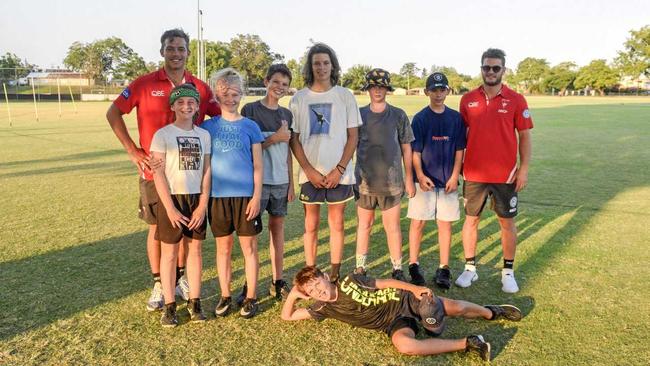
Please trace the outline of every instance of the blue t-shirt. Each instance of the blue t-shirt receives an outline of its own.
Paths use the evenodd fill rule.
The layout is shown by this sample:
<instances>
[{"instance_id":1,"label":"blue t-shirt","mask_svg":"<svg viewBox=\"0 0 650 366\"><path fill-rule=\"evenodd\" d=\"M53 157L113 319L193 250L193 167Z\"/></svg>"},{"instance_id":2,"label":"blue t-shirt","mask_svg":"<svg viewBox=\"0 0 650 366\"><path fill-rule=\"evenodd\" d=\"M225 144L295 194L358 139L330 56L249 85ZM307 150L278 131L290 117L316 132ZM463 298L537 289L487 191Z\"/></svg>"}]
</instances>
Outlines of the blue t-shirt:
<instances>
[{"instance_id":1,"label":"blue t-shirt","mask_svg":"<svg viewBox=\"0 0 650 366\"><path fill-rule=\"evenodd\" d=\"M257 124L253 121L244 117L237 121L232 122L225 120L221 117L214 117L199 125L210 133L212 145L211 164L211 197L252 197L254 190L253 166L252 145L263 142L264 138Z\"/></svg>"},{"instance_id":2,"label":"blue t-shirt","mask_svg":"<svg viewBox=\"0 0 650 366\"><path fill-rule=\"evenodd\" d=\"M466 128L460 113L445 106L444 113L435 113L428 105L413 117L412 126L415 139L412 143L412 151L421 153L423 173L433 181L436 187L443 188L452 175L456 151L466 149ZM417 178L414 171L413 177L417 183Z\"/></svg>"}]
</instances>

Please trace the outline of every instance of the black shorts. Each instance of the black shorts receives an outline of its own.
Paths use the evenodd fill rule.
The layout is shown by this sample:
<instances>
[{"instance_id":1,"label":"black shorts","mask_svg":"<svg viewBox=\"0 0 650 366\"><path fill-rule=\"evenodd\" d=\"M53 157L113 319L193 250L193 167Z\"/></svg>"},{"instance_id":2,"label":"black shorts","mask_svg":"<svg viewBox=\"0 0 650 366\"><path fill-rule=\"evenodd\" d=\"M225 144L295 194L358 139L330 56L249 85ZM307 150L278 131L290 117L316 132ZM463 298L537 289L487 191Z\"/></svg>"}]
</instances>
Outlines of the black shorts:
<instances>
[{"instance_id":1,"label":"black shorts","mask_svg":"<svg viewBox=\"0 0 650 366\"><path fill-rule=\"evenodd\" d=\"M140 194L138 208L139 212L138 217L150 225L154 225L157 223L156 216L156 207L159 202L158 194L156 190L154 181L145 180L141 176L139 179L139 190Z\"/></svg>"},{"instance_id":2,"label":"black shorts","mask_svg":"<svg viewBox=\"0 0 650 366\"><path fill-rule=\"evenodd\" d=\"M251 221L246 220L246 209L251 197L211 197L208 206L208 217L213 235L216 237L228 236L234 232L239 236L254 236L258 234L262 231L262 222L260 214Z\"/></svg>"},{"instance_id":3,"label":"black shorts","mask_svg":"<svg viewBox=\"0 0 650 366\"><path fill-rule=\"evenodd\" d=\"M177 244L184 236L193 239L204 240L206 236L206 228L207 226L205 217L203 223L192 231L182 224L180 228L174 228L168 216L164 204L160 203L156 205L157 229L155 235L155 239L170 244ZM174 206L186 217L190 219L194 210L198 207L200 194L180 194L171 196Z\"/></svg>"},{"instance_id":4,"label":"black shorts","mask_svg":"<svg viewBox=\"0 0 650 366\"><path fill-rule=\"evenodd\" d=\"M517 215L518 205L518 196L515 190L515 184L499 183L484 183L465 181L463 185L463 194L465 205L465 214L471 216L479 216L483 210L489 196L491 199L491 208L500 218L512 218Z\"/></svg>"},{"instance_id":5,"label":"black shorts","mask_svg":"<svg viewBox=\"0 0 650 366\"><path fill-rule=\"evenodd\" d=\"M333 204L344 203L354 198L353 185L348 185L340 184L335 188L331 189L323 188L317 188L312 185L311 182L302 183L299 197L300 201L305 204L325 204L323 203Z\"/></svg>"},{"instance_id":6,"label":"black shorts","mask_svg":"<svg viewBox=\"0 0 650 366\"><path fill-rule=\"evenodd\" d=\"M408 316L400 316L393 320L390 324L385 331L390 338L396 331L404 328L408 328L412 329L415 334L417 334L419 330L417 325L417 321L415 318Z\"/></svg>"}]
</instances>

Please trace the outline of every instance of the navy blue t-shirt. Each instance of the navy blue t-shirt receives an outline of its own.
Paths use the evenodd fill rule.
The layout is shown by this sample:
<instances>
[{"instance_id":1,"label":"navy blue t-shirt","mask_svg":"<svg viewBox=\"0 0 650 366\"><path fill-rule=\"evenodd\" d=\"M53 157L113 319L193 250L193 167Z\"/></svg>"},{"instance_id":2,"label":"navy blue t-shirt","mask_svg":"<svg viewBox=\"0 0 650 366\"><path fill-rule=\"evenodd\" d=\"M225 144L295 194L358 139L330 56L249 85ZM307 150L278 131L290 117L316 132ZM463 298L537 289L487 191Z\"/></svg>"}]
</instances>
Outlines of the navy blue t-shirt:
<instances>
[{"instance_id":1,"label":"navy blue t-shirt","mask_svg":"<svg viewBox=\"0 0 650 366\"><path fill-rule=\"evenodd\" d=\"M466 149L466 128L460 113L445 106L444 113L435 113L428 105L413 117L412 126L415 139L412 143L412 151L421 153L422 167L424 174L432 180L437 188L444 188L452 173L456 151ZM414 171L413 177L417 183L417 178Z\"/></svg>"}]
</instances>

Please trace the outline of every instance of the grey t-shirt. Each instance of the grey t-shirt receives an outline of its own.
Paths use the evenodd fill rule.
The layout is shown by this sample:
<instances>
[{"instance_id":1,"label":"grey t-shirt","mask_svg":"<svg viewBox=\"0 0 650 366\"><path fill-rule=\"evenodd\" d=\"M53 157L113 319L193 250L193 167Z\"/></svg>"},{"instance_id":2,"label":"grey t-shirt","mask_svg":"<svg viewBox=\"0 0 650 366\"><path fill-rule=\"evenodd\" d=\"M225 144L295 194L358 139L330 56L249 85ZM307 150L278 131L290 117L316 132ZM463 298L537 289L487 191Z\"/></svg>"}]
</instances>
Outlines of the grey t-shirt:
<instances>
[{"instance_id":1,"label":"grey t-shirt","mask_svg":"<svg viewBox=\"0 0 650 366\"><path fill-rule=\"evenodd\" d=\"M265 138L275 133L281 126L283 120L287 122L289 128L292 128L292 114L288 109L280 106L276 110L270 109L265 106L259 100L247 104L242 108L241 113L243 116L251 119L257 123ZM287 157L289 152L288 143L276 143L267 147L263 152L263 184L277 185L289 183Z\"/></svg>"},{"instance_id":2,"label":"grey t-shirt","mask_svg":"<svg viewBox=\"0 0 650 366\"><path fill-rule=\"evenodd\" d=\"M371 111L369 105L359 109L363 122L359 130L359 141L357 149L357 158L355 171L359 192L368 195L394 196L403 194L404 186L402 167L402 156L400 144L410 144L414 137L407 115L403 110L387 104L383 112L375 113Z\"/></svg>"}]
</instances>

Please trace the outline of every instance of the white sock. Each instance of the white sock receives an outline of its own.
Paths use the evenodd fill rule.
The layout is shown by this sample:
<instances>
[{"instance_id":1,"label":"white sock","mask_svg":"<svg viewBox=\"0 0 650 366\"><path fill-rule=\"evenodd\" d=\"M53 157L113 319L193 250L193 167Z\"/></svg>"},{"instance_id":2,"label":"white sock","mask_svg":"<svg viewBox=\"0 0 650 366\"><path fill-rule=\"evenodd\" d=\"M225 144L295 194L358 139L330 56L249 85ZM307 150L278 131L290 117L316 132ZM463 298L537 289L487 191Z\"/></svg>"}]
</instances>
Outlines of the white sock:
<instances>
[{"instance_id":1,"label":"white sock","mask_svg":"<svg viewBox=\"0 0 650 366\"><path fill-rule=\"evenodd\" d=\"M360 267L364 269L366 268L366 266L367 254L357 254L356 257L356 266L357 268Z\"/></svg>"},{"instance_id":2,"label":"white sock","mask_svg":"<svg viewBox=\"0 0 650 366\"><path fill-rule=\"evenodd\" d=\"M402 270L402 257L400 257L396 259L391 258L391 262L392 264L393 270Z\"/></svg>"}]
</instances>

